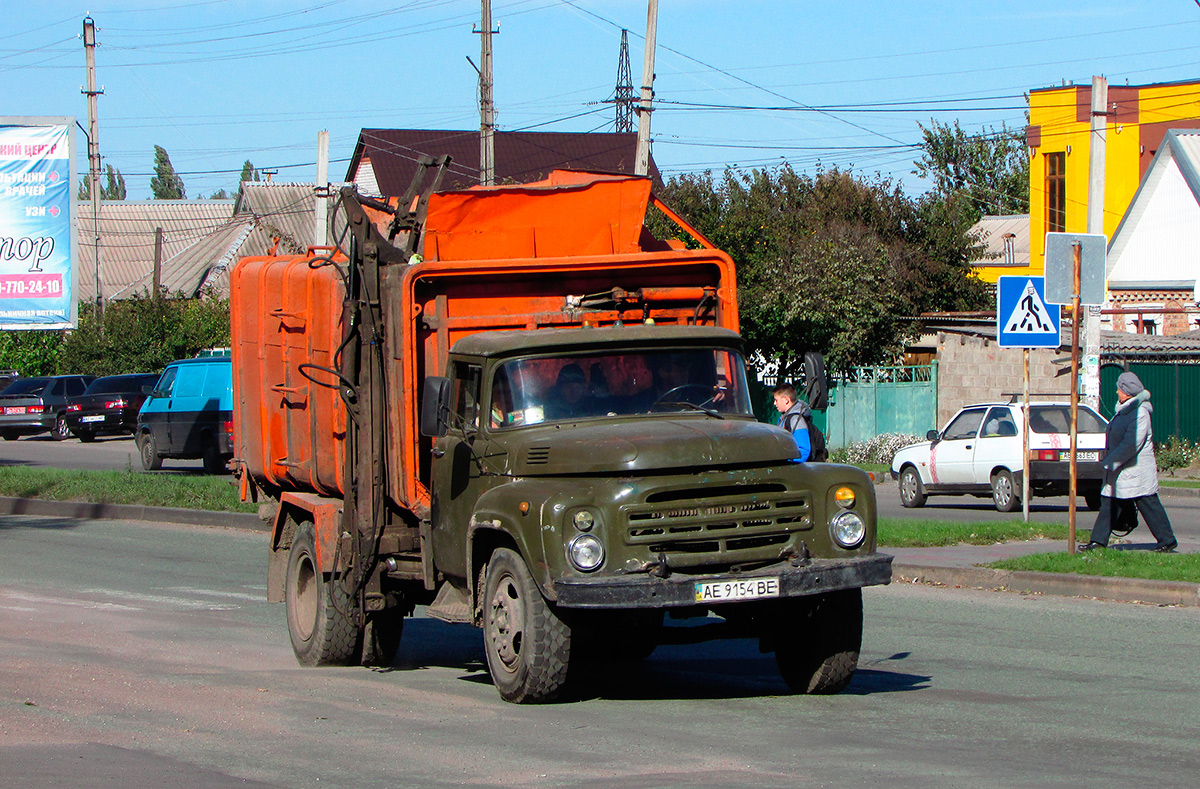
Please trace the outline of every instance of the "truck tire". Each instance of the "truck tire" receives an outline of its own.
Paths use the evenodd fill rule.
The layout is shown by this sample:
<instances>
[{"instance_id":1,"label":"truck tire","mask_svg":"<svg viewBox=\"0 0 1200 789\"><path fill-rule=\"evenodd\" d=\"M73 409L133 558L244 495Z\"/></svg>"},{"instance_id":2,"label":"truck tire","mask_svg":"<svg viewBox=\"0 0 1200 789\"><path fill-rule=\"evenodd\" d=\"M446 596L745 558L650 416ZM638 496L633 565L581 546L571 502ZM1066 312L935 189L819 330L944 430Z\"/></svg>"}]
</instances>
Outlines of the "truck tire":
<instances>
[{"instance_id":1,"label":"truck tire","mask_svg":"<svg viewBox=\"0 0 1200 789\"><path fill-rule=\"evenodd\" d=\"M510 549L499 548L492 555L487 565L484 596L483 624L487 662L493 681L503 700L515 703L533 703L549 701L556 697L566 683L571 646L571 630L543 597L520 555Z\"/></svg>"},{"instance_id":2,"label":"truck tire","mask_svg":"<svg viewBox=\"0 0 1200 789\"><path fill-rule=\"evenodd\" d=\"M161 469L162 463L162 459L158 452L157 445L153 435L147 433L139 438L139 452L143 469L148 471Z\"/></svg>"},{"instance_id":3,"label":"truck tire","mask_svg":"<svg viewBox=\"0 0 1200 789\"><path fill-rule=\"evenodd\" d=\"M367 622L363 632L361 652L359 662L363 666L385 668L391 666L398 651L404 624L404 612L396 607L368 615Z\"/></svg>"},{"instance_id":4,"label":"truck tire","mask_svg":"<svg viewBox=\"0 0 1200 789\"><path fill-rule=\"evenodd\" d=\"M793 692L807 694L835 694L847 686L855 673L861 644L863 619L861 589L852 589L797 599L783 622L778 625L789 629L789 636L777 639L775 651L776 661L783 678Z\"/></svg>"},{"instance_id":5,"label":"truck tire","mask_svg":"<svg viewBox=\"0 0 1200 789\"><path fill-rule=\"evenodd\" d=\"M927 498L922 485L919 474L913 466L906 466L900 473L898 484L901 503L904 508L916 508L924 506Z\"/></svg>"},{"instance_id":6,"label":"truck tire","mask_svg":"<svg viewBox=\"0 0 1200 789\"><path fill-rule=\"evenodd\" d=\"M1001 512L1013 512L1020 508L1021 501L1015 486L1013 478L1009 471L1002 469L994 474L991 478L992 497L996 509Z\"/></svg>"},{"instance_id":7,"label":"truck tire","mask_svg":"<svg viewBox=\"0 0 1200 789\"><path fill-rule=\"evenodd\" d=\"M347 665L357 656L360 632L351 617L353 602L337 579L327 578L318 569L315 553L315 530L312 521L305 521L297 527L289 553L285 582L285 602L289 634L297 660L302 666Z\"/></svg>"}]
</instances>

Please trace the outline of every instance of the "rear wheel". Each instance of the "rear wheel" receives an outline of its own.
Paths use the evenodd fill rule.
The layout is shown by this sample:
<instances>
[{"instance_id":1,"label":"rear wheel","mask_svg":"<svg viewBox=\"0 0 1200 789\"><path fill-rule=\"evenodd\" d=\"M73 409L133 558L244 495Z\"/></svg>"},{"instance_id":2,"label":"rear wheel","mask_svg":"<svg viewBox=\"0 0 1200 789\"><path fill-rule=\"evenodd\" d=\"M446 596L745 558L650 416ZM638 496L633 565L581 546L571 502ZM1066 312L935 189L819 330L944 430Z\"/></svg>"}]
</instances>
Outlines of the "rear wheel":
<instances>
[{"instance_id":1,"label":"rear wheel","mask_svg":"<svg viewBox=\"0 0 1200 789\"><path fill-rule=\"evenodd\" d=\"M206 449L202 459L204 471L209 474L222 474L227 472L225 457L224 459L215 443L211 443Z\"/></svg>"},{"instance_id":2,"label":"rear wheel","mask_svg":"<svg viewBox=\"0 0 1200 789\"><path fill-rule=\"evenodd\" d=\"M1098 511L1101 504L1101 494L1099 490L1092 490L1084 493L1083 496L1086 504L1090 511Z\"/></svg>"},{"instance_id":3,"label":"rear wheel","mask_svg":"<svg viewBox=\"0 0 1200 789\"><path fill-rule=\"evenodd\" d=\"M360 634L351 617L352 601L340 581L333 575L327 578L318 568L315 553L315 529L311 521L306 521L297 527L289 553L285 583L285 603L288 628L294 652L299 663L304 666L347 665L357 656Z\"/></svg>"},{"instance_id":4,"label":"rear wheel","mask_svg":"<svg viewBox=\"0 0 1200 789\"><path fill-rule=\"evenodd\" d=\"M520 555L510 549L500 548L491 555L486 571L483 620L487 661L495 686L504 700L516 703L533 703L552 700L566 684L571 646L571 630L543 597Z\"/></svg>"},{"instance_id":5,"label":"rear wheel","mask_svg":"<svg viewBox=\"0 0 1200 789\"><path fill-rule=\"evenodd\" d=\"M96 437L95 432L86 430L78 430L75 434L80 441L84 443L90 443L95 441Z\"/></svg>"},{"instance_id":6,"label":"rear wheel","mask_svg":"<svg viewBox=\"0 0 1200 789\"><path fill-rule=\"evenodd\" d=\"M913 466L907 466L901 471L899 479L899 489L902 506L909 508L915 508L924 506L927 497L923 489L919 474Z\"/></svg>"},{"instance_id":7,"label":"rear wheel","mask_svg":"<svg viewBox=\"0 0 1200 789\"><path fill-rule=\"evenodd\" d=\"M994 474L991 479L992 494L994 505L999 512L1014 512L1020 505L1020 499L1016 492L1014 482L1011 474L1008 470L1001 469Z\"/></svg>"},{"instance_id":8,"label":"rear wheel","mask_svg":"<svg viewBox=\"0 0 1200 789\"><path fill-rule=\"evenodd\" d=\"M141 461L144 471L157 470L161 469L162 463L162 459L159 454L156 442L152 434L143 434L139 440L139 449Z\"/></svg>"},{"instance_id":9,"label":"rear wheel","mask_svg":"<svg viewBox=\"0 0 1200 789\"><path fill-rule=\"evenodd\" d=\"M394 660L400 644L404 622L404 611L399 608L390 608L383 611L368 615L363 632L360 660L361 665L371 667L389 667Z\"/></svg>"},{"instance_id":10,"label":"rear wheel","mask_svg":"<svg viewBox=\"0 0 1200 789\"><path fill-rule=\"evenodd\" d=\"M57 441L65 440L71 437L71 433L67 422L65 414L59 414L56 419L52 432L52 438Z\"/></svg>"},{"instance_id":11,"label":"rear wheel","mask_svg":"<svg viewBox=\"0 0 1200 789\"><path fill-rule=\"evenodd\" d=\"M788 628L788 634L777 639L775 651L776 661L783 678L793 692L808 694L831 694L839 692L849 684L856 670L861 644L863 619L861 589L852 589L797 599L794 605L788 607L787 616L776 626Z\"/></svg>"},{"instance_id":12,"label":"rear wheel","mask_svg":"<svg viewBox=\"0 0 1200 789\"><path fill-rule=\"evenodd\" d=\"M20 439L20 435L17 431L11 430L4 430L0 435L4 440L8 441L12 441Z\"/></svg>"}]
</instances>

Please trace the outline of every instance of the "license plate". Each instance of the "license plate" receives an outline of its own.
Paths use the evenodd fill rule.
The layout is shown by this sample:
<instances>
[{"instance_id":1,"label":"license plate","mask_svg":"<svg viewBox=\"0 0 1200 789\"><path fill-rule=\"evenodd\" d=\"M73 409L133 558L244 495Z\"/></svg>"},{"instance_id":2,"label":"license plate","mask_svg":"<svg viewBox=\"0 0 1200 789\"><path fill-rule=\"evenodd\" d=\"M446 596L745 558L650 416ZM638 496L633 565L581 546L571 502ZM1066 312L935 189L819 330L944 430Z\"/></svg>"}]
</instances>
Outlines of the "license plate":
<instances>
[{"instance_id":1,"label":"license plate","mask_svg":"<svg viewBox=\"0 0 1200 789\"><path fill-rule=\"evenodd\" d=\"M104 415L91 415L87 416L81 417L80 422L83 423L88 423L101 422L105 419Z\"/></svg>"},{"instance_id":2,"label":"license plate","mask_svg":"<svg viewBox=\"0 0 1200 789\"><path fill-rule=\"evenodd\" d=\"M20 414L26 414L26 407L22 406L16 406L14 407L5 407L3 412L7 415Z\"/></svg>"},{"instance_id":3,"label":"license plate","mask_svg":"<svg viewBox=\"0 0 1200 789\"><path fill-rule=\"evenodd\" d=\"M712 602L736 600L746 600L773 597L778 597L780 593L780 583L778 578L758 578L752 579L704 582L696 582L695 587L695 598L697 602Z\"/></svg>"},{"instance_id":4,"label":"license plate","mask_svg":"<svg viewBox=\"0 0 1200 789\"><path fill-rule=\"evenodd\" d=\"M1078 462L1094 462L1099 460L1099 450L1093 451L1077 451L1076 456Z\"/></svg>"}]
</instances>

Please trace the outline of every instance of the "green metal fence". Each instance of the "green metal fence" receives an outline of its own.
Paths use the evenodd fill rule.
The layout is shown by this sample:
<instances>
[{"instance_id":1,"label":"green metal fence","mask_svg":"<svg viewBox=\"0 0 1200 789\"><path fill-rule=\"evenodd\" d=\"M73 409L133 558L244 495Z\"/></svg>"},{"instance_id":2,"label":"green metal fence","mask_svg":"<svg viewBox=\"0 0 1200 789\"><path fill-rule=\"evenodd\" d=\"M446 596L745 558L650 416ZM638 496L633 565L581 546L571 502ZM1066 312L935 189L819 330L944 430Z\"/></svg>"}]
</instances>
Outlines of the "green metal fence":
<instances>
[{"instance_id":1,"label":"green metal fence","mask_svg":"<svg viewBox=\"0 0 1200 789\"><path fill-rule=\"evenodd\" d=\"M826 427L827 443L831 449L870 439L880 434L892 432L923 436L928 430L937 428L937 361L927 366L909 366L857 368L838 377L831 388Z\"/></svg>"},{"instance_id":2,"label":"green metal fence","mask_svg":"<svg viewBox=\"0 0 1200 789\"><path fill-rule=\"evenodd\" d=\"M1153 411L1153 433L1156 441L1164 441L1172 436L1200 441L1200 365L1190 364L1129 362L1128 369L1136 374L1152 395ZM1111 418L1116 408L1115 381L1125 367L1115 364L1101 366L1101 412L1107 418Z\"/></svg>"}]
</instances>

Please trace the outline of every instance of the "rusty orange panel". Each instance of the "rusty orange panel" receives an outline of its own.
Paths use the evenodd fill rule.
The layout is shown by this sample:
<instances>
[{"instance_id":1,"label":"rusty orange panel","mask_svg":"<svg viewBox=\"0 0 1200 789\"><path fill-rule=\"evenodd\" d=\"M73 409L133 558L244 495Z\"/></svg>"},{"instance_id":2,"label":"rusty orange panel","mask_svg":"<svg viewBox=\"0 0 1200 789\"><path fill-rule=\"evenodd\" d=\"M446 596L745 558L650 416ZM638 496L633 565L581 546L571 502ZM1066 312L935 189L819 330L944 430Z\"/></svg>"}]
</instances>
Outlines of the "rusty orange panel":
<instances>
[{"instance_id":1,"label":"rusty orange panel","mask_svg":"<svg viewBox=\"0 0 1200 789\"><path fill-rule=\"evenodd\" d=\"M337 389L320 386L311 379L335 384L336 375L316 368L335 369L334 354L342 339L342 308L344 293L341 279L332 266L310 268L308 256L244 257L231 272L232 347L234 374L234 413L236 453L256 481L287 489L311 490L328 496L342 493L342 459L347 417ZM301 365L315 366L301 371Z\"/></svg>"}]
</instances>

